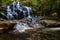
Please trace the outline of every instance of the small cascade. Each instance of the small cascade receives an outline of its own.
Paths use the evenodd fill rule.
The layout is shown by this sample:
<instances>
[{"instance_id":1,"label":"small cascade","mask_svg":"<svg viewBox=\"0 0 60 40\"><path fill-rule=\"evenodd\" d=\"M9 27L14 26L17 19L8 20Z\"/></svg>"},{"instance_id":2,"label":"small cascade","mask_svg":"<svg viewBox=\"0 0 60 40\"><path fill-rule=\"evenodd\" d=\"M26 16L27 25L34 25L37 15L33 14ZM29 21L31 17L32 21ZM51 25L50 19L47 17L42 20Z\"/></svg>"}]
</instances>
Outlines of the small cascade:
<instances>
[{"instance_id":1,"label":"small cascade","mask_svg":"<svg viewBox=\"0 0 60 40\"><path fill-rule=\"evenodd\" d=\"M10 6L7 6L7 16L8 20L14 19L14 18L11 12Z\"/></svg>"},{"instance_id":2,"label":"small cascade","mask_svg":"<svg viewBox=\"0 0 60 40\"><path fill-rule=\"evenodd\" d=\"M39 22L37 22L38 18L37 18L31 17L33 18L25 18L20 21L17 21L17 23L14 27L15 31L14 29L13 32L18 33L20 33L25 32L25 31L30 29L31 31L31 29L44 28L44 25Z\"/></svg>"},{"instance_id":3,"label":"small cascade","mask_svg":"<svg viewBox=\"0 0 60 40\"><path fill-rule=\"evenodd\" d=\"M14 1L11 5L7 5L6 8L7 8L5 13L2 12L3 17L4 16L9 20L15 20L23 18L31 18L31 14L30 14L32 10L30 7L25 6L21 5L21 3L20 2L16 2Z\"/></svg>"},{"instance_id":4,"label":"small cascade","mask_svg":"<svg viewBox=\"0 0 60 40\"><path fill-rule=\"evenodd\" d=\"M31 17L30 13L32 9L30 7L24 6L27 10L28 14L28 18L32 18Z\"/></svg>"},{"instance_id":5,"label":"small cascade","mask_svg":"<svg viewBox=\"0 0 60 40\"><path fill-rule=\"evenodd\" d=\"M23 11L24 18L26 18L26 11Z\"/></svg>"},{"instance_id":6,"label":"small cascade","mask_svg":"<svg viewBox=\"0 0 60 40\"><path fill-rule=\"evenodd\" d=\"M24 6L21 5L20 2L15 2L15 0L12 4L12 6L7 6L7 16L9 20L10 20L14 19L12 20L17 19L21 16L25 17L24 18L28 17L26 18L31 18L31 15L30 14L32 10L30 7ZM22 13L21 14L21 12L22 12ZM21 15L22 14L24 15Z\"/></svg>"},{"instance_id":7,"label":"small cascade","mask_svg":"<svg viewBox=\"0 0 60 40\"><path fill-rule=\"evenodd\" d=\"M12 9L15 10L16 10L16 4L15 0L12 4Z\"/></svg>"},{"instance_id":8,"label":"small cascade","mask_svg":"<svg viewBox=\"0 0 60 40\"><path fill-rule=\"evenodd\" d=\"M16 11L16 2L14 0L12 10L12 15L17 18L18 18L18 13Z\"/></svg>"},{"instance_id":9,"label":"small cascade","mask_svg":"<svg viewBox=\"0 0 60 40\"><path fill-rule=\"evenodd\" d=\"M20 2L15 2L15 0L12 4L12 6L7 6L6 12L7 10L6 16L8 20L13 20L17 20L16 22L17 23L14 27L15 31L14 29L13 32L25 32L25 30L29 29L40 28L44 28L44 26L40 23L37 22L38 18L37 20L37 17L35 17L30 14L32 11L32 9L30 7L24 6L21 5ZM21 19L21 21L18 21L17 19L19 19L22 15L20 14L23 14L24 19Z\"/></svg>"},{"instance_id":10,"label":"small cascade","mask_svg":"<svg viewBox=\"0 0 60 40\"><path fill-rule=\"evenodd\" d=\"M34 29L32 27L28 27L30 26L25 23L17 21L17 23L14 27L15 31L14 29L14 32L25 32L25 30L30 29Z\"/></svg>"},{"instance_id":11,"label":"small cascade","mask_svg":"<svg viewBox=\"0 0 60 40\"><path fill-rule=\"evenodd\" d=\"M23 11L22 4L21 6L20 2L17 2L16 6L17 10L22 11Z\"/></svg>"}]
</instances>

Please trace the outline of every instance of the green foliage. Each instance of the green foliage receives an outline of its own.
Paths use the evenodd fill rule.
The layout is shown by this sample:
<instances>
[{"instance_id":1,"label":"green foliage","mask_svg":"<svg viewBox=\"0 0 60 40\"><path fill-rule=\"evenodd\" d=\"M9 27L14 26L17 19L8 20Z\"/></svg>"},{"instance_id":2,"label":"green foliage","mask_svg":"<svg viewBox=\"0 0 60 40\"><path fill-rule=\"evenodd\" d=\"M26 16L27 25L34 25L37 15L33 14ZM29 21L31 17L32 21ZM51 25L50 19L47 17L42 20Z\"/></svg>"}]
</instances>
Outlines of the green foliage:
<instances>
[{"instance_id":1,"label":"green foliage","mask_svg":"<svg viewBox=\"0 0 60 40\"><path fill-rule=\"evenodd\" d=\"M4 5L8 4L8 6L11 2L15 1L14 0L0 0L0 5ZM15 0L16 1L17 1L19 0Z\"/></svg>"},{"instance_id":2,"label":"green foliage","mask_svg":"<svg viewBox=\"0 0 60 40\"><path fill-rule=\"evenodd\" d=\"M33 1L35 0L29 0L32 5L37 5L37 0Z\"/></svg>"},{"instance_id":3,"label":"green foliage","mask_svg":"<svg viewBox=\"0 0 60 40\"><path fill-rule=\"evenodd\" d=\"M57 10L60 8L60 0L29 0L30 4L30 6L32 6L35 12L35 13L39 15L39 14L42 15L47 15L48 14L49 16L49 13ZM48 12L49 11L51 12Z\"/></svg>"}]
</instances>

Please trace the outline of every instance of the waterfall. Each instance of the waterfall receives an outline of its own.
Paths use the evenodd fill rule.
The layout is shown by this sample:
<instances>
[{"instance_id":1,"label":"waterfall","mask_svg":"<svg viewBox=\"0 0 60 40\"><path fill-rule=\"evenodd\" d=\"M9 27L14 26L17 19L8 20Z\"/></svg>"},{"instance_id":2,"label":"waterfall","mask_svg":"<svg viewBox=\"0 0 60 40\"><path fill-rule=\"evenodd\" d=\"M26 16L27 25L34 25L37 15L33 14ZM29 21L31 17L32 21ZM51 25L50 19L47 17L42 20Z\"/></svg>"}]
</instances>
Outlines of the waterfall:
<instances>
[{"instance_id":1,"label":"waterfall","mask_svg":"<svg viewBox=\"0 0 60 40\"><path fill-rule=\"evenodd\" d=\"M24 6L27 10L28 14L28 18L31 18L30 11L31 13L31 8L26 6Z\"/></svg>"},{"instance_id":2,"label":"waterfall","mask_svg":"<svg viewBox=\"0 0 60 40\"><path fill-rule=\"evenodd\" d=\"M14 1L12 5L13 5L12 8L12 15L17 17L15 18L18 18L18 12L17 14L16 9L17 3Z\"/></svg>"},{"instance_id":3,"label":"waterfall","mask_svg":"<svg viewBox=\"0 0 60 40\"><path fill-rule=\"evenodd\" d=\"M20 11L23 11L21 6L20 2L17 2L16 8Z\"/></svg>"},{"instance_id":4,"label":"waterfall","mask_svg":"<svg viewBox=\"0 0 60 40\"><path fill-rule=\"evenodd\" d=\"M10 6L7 6L7 16L8 20L10 20L14 18L12 14L11 15L11 11Z\"/></svg>"},{"instance_id":5,"label":"waterfall","mask_svg":"<svg viewBox=\"0 0 60 40\"><path fill-rule=\"evenodd\" d=\"M20 4L20 2L16 2L14 1L11 6L7 6L7 10L6 11L8 12L6 13L6 17L8 20L12 20L12 19L19 19L20 17L22 17L22 16L25 18L27 17L27 18L31 18L30 12L33 10L30 7L27 7L27 6L23 6ZM3 15L4 16L4 14ZM2 13L3 13L3 12ZM27 16L28 16L28 17Z\"/></svg>"},{"instance_id":6,"label":"waterfall","mask_svg":"<svg viewBox=\"0 0 60 40\"><path fill-rule=\"evenodd\" d=\"M25 19L26 17L26 11L24 9L23 13Z\"/></svg>"},{"instance_id":7,"label":"waterfall","mask_svg":"<svg viewBox=\"0 0 60 40\"><path fill-rule=\"evenodd\" d=\"M27 7L27 6L23 6L20 4L20 2L15 2L15 1L12 3L12 6L7 6L7 10L6 11L7 11L6 15L3 12L2 15L6 16L8 20L11 20L14 19L15 20L17 18L17 19L23 15L24 15L24 19L22 20L22 22L17 20L17 22L16 23L18 23L14 27L15 30L13 30L13 32L25 32L27 29L41 28L44 27L42 24L42 23L39 24L37 21L37 17L33 17L31 16L31 11L33 10L30 7ZM21 15L21 14L23 14ZM17 17L15 18L15 17ZM22 12L22 13L21 12ZM27 15L27 16L26 16Z\"/></svg>"},{"instance_id":8,"label":"waterfall","mask_svg":"<svg viewBox=\"0 0 60 40\"><path fill-rule=\"evenodd\" d=\"M13 10L16 10L16 2L15 1L12 3L13 7L12 5Z\"/></svg>"},{"instance_id":9,"label":"waterfall","mask_svg":"<svg viewBox=\"0 0 60 40\"><path fill-rule=\"evenodd\" d=\"M34 29L30 27L28 27L30 26L25 23L17 21L17 24L13 27L15 28L14 32L17 32L15 31L20 32L25 32L25 30L30 29Z\"/></svg>"}]
</instances>

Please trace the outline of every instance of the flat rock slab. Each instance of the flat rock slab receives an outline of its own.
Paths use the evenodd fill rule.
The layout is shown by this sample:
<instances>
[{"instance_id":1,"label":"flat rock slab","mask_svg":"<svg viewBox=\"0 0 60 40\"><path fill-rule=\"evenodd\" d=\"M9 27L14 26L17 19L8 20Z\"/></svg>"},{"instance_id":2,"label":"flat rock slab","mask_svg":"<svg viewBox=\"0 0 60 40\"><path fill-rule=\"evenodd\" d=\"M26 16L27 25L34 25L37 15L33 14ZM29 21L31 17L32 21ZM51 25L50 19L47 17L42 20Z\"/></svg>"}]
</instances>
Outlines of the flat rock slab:
<instances>
[{"instance_id":1,"label":"flat rock slab","mask_svg":"<svg viewBox=\"0 0 60 40\"><path fill-rule=\"evenodd\" d=\"M45 26L52 27L60 27L60 22L59 21L49 20L43 20L43 21L45 24Z\"/></svg>"},{"instance_id":2,"label":"flat rock slab","mask_svg":"<svg viewBox=\"0 0 60 40\"><path fill-rule=\"evenodd\" d=\"M10 27L15 25L16 23L16 21L10 21L4 20L6 21L0 21L0 30L7 29Z\"/></svg>"}]
</instances>

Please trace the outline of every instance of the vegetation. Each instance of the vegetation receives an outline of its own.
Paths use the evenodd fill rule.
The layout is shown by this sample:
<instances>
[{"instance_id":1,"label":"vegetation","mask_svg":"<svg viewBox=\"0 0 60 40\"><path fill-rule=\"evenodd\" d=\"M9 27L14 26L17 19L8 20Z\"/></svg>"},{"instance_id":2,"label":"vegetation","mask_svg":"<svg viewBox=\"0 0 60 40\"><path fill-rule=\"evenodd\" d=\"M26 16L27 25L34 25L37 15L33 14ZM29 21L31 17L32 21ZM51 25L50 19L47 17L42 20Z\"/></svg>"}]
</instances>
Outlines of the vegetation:
<instances>
[{"instance_id":1,"label":"vegetation","mask_svg":"<svg viewBox=\"0 0 60 40\"><path fill-rule=\"evenodd\" d=\"M9 4L13 1L11 0L0 0L0 5L4 5Z\"/></svg>"},{"instance_id":2,"label":"vegetation","mask_svg":"<svg viewBox=\"0 0 60 40\"><path fill-rule=\"evenodd\" d=\"M30 3L30 7L31 5L35 10L37 13L40 13L40 15L49 15L49 13L52 14L49 12L53 12L56 11L57 13L60 6L60 0L29 0L28 2Z\"/></svg>"}]
</instances>

